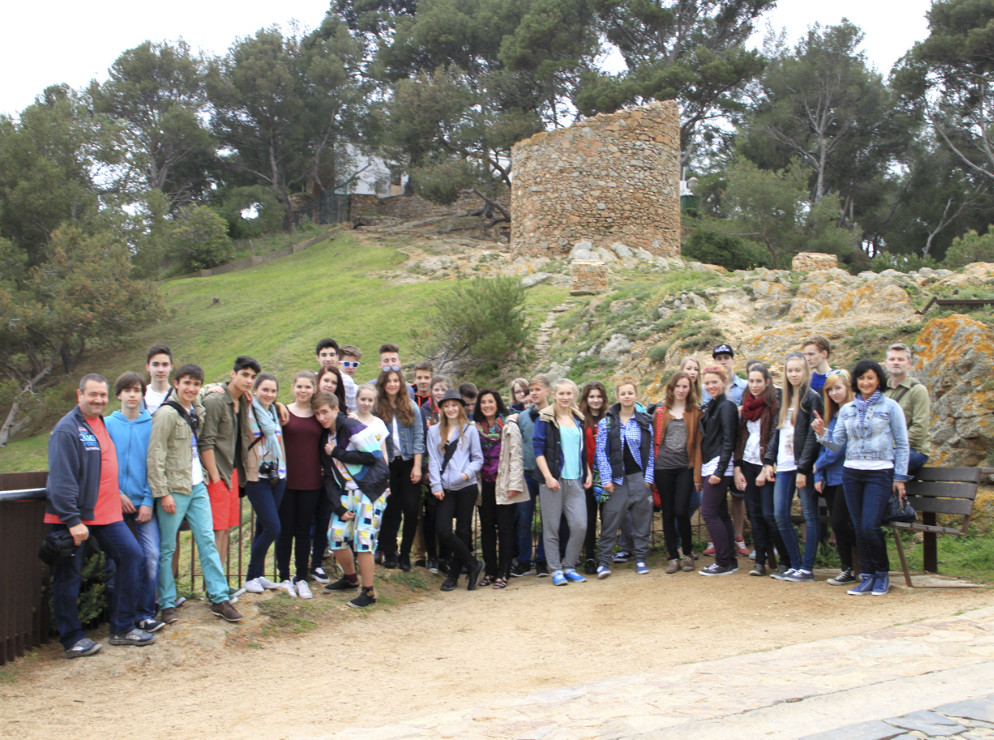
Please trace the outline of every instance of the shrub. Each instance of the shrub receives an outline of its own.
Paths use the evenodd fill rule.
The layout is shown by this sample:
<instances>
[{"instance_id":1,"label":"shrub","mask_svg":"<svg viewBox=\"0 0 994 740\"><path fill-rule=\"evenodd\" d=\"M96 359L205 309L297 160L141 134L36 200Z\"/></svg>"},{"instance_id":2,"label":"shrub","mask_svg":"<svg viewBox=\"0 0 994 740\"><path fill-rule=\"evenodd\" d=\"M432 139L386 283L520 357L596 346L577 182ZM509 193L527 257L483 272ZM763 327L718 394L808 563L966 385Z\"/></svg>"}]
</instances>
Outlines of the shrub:
<instances>
[{"instance_id":1,"label":"shrub","mask_svg":"<svg viewBox=\"0 0 994 740\"><path fill-rule=\"evenodd\" d=\"M450 290L436 298L424 321L425 331L419 332L413 337L415 348L423 355L432 359L438 367L450 367L461 372L495 373L502 364L515 360L528 339L528 324L524 309L526 291L517 278L504 277L493 279L474 279L470 281L460 281Z\"/></svg>"},{"instance_id":2,"label":"shrub","mask_svg":"<svg viewBox=\"0 0 994 740\"><path fill-rule=\"evenodd\" d=\"M954 238L946 253L944 263L947 268L956 269L974 262L994 262L994 232L989 228L985 234L980 235L974 230L969 231L961 237Z\"/></svg>"},{"instance_id":3,"label":"shrub","mask_svg":"<svg viewBox=\"0 0 994 740\"><path fill-rule=\"evenodd\" d=\"M741 270L770 265L769 255L762 247L739 237L713 231L698 227L691 234L687 242L682 249L683 257L704 263L719 265L729 270Z\"/></svg>"},{"instance_id":4,"label":"shrub","mask_svg":"<svg viewBox=\"0 0 994 740\"><path fill-rule=\"evenodd\" d=\"M173 253L191 270L209 268L222 264L230 259L233 253L234 245L228 234L228 224L224 219L208 206L198 206L193 209L185 212L171 233L170 238Z\"/></svg>"}]
</instances>

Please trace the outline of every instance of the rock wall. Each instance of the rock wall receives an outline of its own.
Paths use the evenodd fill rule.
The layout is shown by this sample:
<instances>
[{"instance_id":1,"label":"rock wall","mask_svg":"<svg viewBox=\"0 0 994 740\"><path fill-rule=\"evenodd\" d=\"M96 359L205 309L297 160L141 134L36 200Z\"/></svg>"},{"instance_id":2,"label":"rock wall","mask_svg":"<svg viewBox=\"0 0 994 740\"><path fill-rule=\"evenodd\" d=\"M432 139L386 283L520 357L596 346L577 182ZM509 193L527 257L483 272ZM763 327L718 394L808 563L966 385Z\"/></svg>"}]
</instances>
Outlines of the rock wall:
<instances>
[{"instance_id":1,"label":"rock wall","mask_svg":"<svg viewBox=\"0 0 994 740\"><path fill-rule=\"evenodd\" d=\"M540 133L515 145L512 150L513 178L512 193L512 250L515 255L541 255L551 257L566 255L577 242L586 240L601 248L617 242L670 258L680 255L679 144L679 114L676 101L662 101L580 121L567 128Z\"/></svg>"}]
</instances>

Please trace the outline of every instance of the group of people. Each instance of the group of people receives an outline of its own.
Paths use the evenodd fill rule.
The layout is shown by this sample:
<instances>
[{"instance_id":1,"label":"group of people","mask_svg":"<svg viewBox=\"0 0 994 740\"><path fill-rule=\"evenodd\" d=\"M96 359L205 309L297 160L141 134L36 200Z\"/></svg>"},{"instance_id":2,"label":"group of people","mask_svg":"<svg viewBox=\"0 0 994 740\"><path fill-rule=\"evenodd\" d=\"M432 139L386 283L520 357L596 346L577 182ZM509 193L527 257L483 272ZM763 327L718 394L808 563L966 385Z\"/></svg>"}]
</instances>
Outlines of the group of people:
<instances>
[{"instance_id":1,"label":"group of people","mask_svg":"<svg viewBox=\"0 0 994 740\"><path fill-rule=\"evenodd\" d=\"M750 555L742 534L747 514L754 537L755 563L749 575L810 582L819 535L818 494L828 502L842 568L831 585L852 585L849 594L887 594L889 566L880 523L892 491L903 497L905 479L928 458L928 392L908 374L912 356L906 345L892 345L886 356L889 375L876 361L862 360L851 373L829 367L829 340L815 335L784 359L784 388L775 387L767 365L752 360L743 379L734 373L735 351L726 343L714 348L711 365L685 357L657 404L640 403L637 380L626 376L615 383L613 405L603 383L515 378L507 404L498 388L451 383L427 362L416 363L408 385L396 344L379 346L378 377L363 384L354 380L363 355L358 347L325 339L316 346L318 370L302 370L293 377L290 403L280 403L279 380L248 355L235 358L228 382L204 386L204 372L195 363L175 367L169 347L154 344L147 352L147 377L126 371L112 385L121 409L104 418L111 387L100 374L81 378L76 407L57 424L50 437L47 521L64 546L53 567L53 604L57 629L68 658L91 655L102 647L84 635L77 609L84 541L92 535L111 563L108 596L111 645L148 645L159 629L178 620L174 557L184 519L197 545L210 612L227 621L241 621L225 570L230 530L241 521L240 495L248 498L257 518L243 591L283 590L295 598L313 598L309 580L330 593L358 591L348 604L359 609L377 602L373 579L376 564L405 571L418 566L446 575L440 589L453 591L464 575L467 589L506 588L514 577L549 576L556 587L610 576L612 566L633 558L637 574L647 574L653 511L661 509L669 574L696 569L689 521L700 505L715 562L697 571L707 577L737 572L737 558ZM795 490L800 498L806 530L803 554L790 514ZM342 573L334 582L322 566L329 549ZM273 545L277 581L265 577L266 558ZM472 539L473 511L479 511L480 555ZM537 504L541 510L541 538L532 543ZM860 565L857 578L852 552L855 541Z\"/></svg>"}]
</instances>

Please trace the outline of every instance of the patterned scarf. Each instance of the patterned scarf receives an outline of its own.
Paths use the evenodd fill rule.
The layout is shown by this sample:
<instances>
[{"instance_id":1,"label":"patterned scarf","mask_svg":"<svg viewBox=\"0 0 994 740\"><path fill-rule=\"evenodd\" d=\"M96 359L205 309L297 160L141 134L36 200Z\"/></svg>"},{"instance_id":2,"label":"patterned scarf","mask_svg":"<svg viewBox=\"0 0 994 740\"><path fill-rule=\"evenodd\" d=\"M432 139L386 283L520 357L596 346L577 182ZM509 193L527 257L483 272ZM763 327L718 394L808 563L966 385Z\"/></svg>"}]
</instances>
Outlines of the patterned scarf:
<instances>
[{"instance_id":1,"label":"patterned scarf","mask_svg":"<svg viewBox=\"0 0 994 740\"><path fill-rule=\"evenodd\" d=\"M878 389L868 398L864 400L860 394L856 394L853 401L857 409L859 426L863 427L865 424L865 416L870 407L882 398L882 392Z\"/></svg>"},{"instance_id":2,"label":"patterned scarf","mask_svg":"<svg viewBox=\"0 0 994 740\"><path fill-rule=\"evenodd\" d=\"M492 482L496 480L499 464L501 436L504 425L503 419L498 416L492 426L485 421L475 422L479 433L481 448L484 460L480 475L484 481Z\"/></svg>"}]
</instances>

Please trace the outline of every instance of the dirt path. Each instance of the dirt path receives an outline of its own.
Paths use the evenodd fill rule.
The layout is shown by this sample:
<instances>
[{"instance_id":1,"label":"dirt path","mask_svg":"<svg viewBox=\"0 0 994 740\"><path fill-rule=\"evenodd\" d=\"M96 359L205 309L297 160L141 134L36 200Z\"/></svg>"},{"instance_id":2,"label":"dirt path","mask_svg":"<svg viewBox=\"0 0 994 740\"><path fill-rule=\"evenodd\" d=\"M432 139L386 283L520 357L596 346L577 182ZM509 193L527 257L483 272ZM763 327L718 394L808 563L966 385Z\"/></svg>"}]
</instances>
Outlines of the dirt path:
<instances>
[{"instance_id":1,"label":"dirt path","mask_svg":"<svg viewBox=\"0 0 994 740\"><path fill-rule=\"evenodd\" d=\"M548 579L516 579L507 590L445 593L436 591L437 578L426 575L432 589L423 599L359 612L340 606L327 615L326 623L302 636L263 638L262 631L268 619L259 615L252 600L278 597L245 595L238 607L252 617L239 625L220 623L209 615L202 602L181 609L181 622L165 630L156 644L143 649L106 647L100 655L70 662L57 658L58 645L46 646L35 660L22 661L12 680L0 683L0 736L120 736L177 737L225 734L228 737L310 737L345 730L350 726L372 726L418 715L488 704L489 701L618 676L662 672L672 666L863 632L994 604L994 590L908 590L897 587L885 598L849 596L822 581L815 584L785 584L768 578L750 578L741 571L730 578L706 579L693 574L665 575L657 564L650 575L638 577L627 566L606 580L554 588Z\"/></svg>"}]
</instances>

